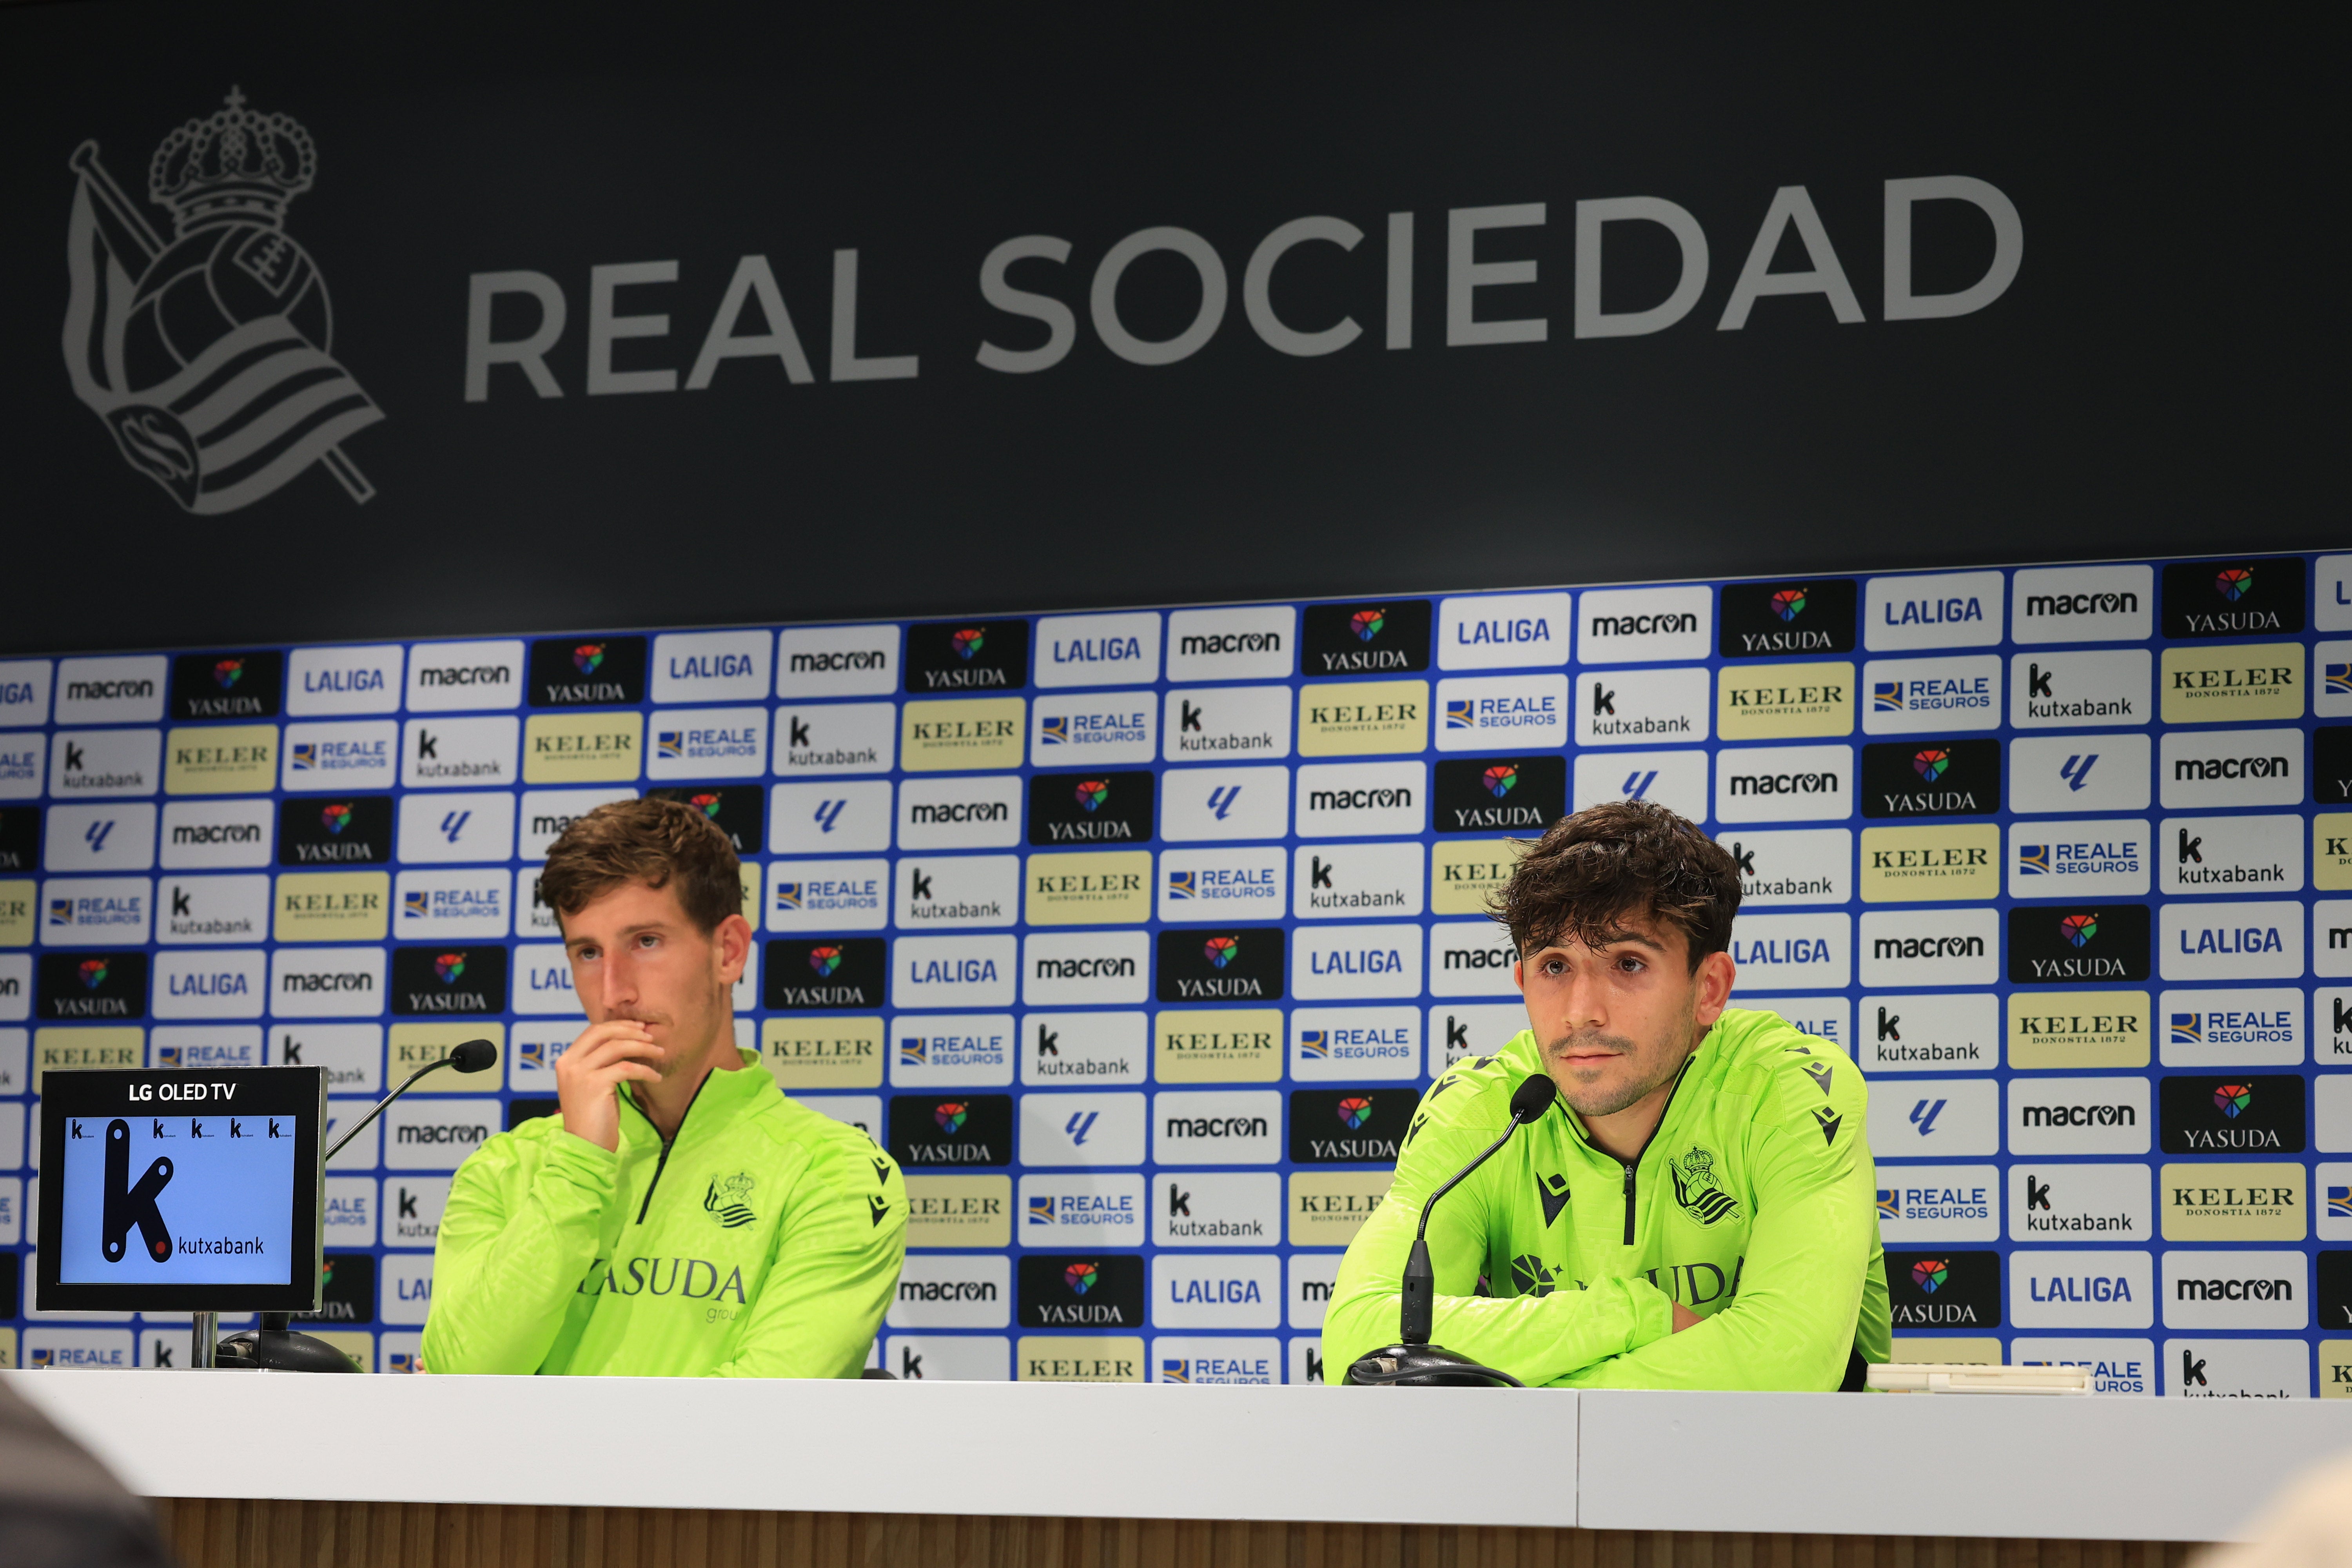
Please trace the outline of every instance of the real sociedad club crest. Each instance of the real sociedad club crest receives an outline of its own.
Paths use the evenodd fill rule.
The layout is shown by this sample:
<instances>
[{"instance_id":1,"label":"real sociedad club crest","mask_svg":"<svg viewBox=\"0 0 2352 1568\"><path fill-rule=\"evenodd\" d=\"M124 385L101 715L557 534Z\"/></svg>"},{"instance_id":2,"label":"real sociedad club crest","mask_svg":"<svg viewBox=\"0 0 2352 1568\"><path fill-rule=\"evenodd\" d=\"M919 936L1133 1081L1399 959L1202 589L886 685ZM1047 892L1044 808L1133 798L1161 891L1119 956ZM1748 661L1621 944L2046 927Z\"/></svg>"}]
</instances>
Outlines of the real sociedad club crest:
<instances>
[{"instance_id":1,"label":"real sociedad club crest","mask_svg":"<svg viewBox=\"0 0 2352 1568\"><path fill-rule=\"evenodd\" d=\"M322 462L356 502L375 492L339 444L384 416L331 354L331 305L312 259L282 228L286 205L313 184L317 153L309 133L287 115L254 113L233 87L221 111L173 131L149 164L148 196L172 214L173 235L167 244L100 164L96 142L83 142L68 161L79 178L68 229L70 294L63 346L76 395L105 421L127 462L159 483L188 511L207 516L238 510L271 494L315 462Z\"/></svg>"}]
</instances>

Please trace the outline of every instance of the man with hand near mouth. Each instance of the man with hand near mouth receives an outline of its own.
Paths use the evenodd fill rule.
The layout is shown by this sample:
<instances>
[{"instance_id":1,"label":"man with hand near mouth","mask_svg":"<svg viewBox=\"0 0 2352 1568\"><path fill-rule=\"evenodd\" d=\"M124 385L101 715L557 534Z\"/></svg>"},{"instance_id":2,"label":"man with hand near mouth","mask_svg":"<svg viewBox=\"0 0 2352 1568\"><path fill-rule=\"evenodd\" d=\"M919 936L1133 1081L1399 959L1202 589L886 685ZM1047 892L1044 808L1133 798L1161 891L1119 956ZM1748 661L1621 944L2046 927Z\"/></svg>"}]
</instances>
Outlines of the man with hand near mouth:
<instances>
[{"instance_id":1,"label":"man with hand near mouth","mask_svg":"<svg viewBox=\"0 0 2352 1568\"><path fill-rule=\"evenodd\" d=\"M555 1065L560 1110L490 1138L457 1169L438 1235L422 1361L432 1373L857 1377L901 1272L908 1206L898 1165L865 1134L785 1098L756 1053L736 1047L730 994L751 955L752 931L741 913L739 861L729 837L705 815L680 802L646 798L604 805L573 822L550 849L540 889L560 921L577 996L590 1022Z\"/></svg>"},{"instance_id":2,"label":"man with hand near mouth","mask_svg":"<svg viewBox=\"0 0 2352 1568\"><path fill-rule=\"evenodd\" d=\"M1527 849L1496 901L1496 917L1511 929L1529 1026L1494 1053L1456 1063L1425 1094L1403 1142L1391 1194L1359 1233L1340 1268L1325 1325L1324 1363L1337 1368L1396 1340L1402 1273L1425 1198L1503 1132L1514 1091L1529 1074L1549 1073L1559 1099L1435 1206L1427 1236L1435 1272L1434 1343L1533 1384L1647 1388L1859 1390L1865 1364L1890 1359L1890 1323L1861 1074L1837 1047L1796 1030L1776 1015L1727 1007L1736 965L1727 950L1741 889L1733 858L1690 822L1654 804L1621 800L1564 817Z\"/></svg>"}]
</instances>

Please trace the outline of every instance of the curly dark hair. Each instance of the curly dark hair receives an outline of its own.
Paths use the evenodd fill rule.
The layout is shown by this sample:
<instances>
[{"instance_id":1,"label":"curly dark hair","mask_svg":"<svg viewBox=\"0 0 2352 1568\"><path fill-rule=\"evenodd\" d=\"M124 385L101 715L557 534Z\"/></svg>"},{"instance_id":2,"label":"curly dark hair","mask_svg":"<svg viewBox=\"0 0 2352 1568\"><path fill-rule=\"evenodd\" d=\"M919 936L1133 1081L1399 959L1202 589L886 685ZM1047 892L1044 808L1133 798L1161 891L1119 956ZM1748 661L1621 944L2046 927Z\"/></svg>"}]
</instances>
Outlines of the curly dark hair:
<instances>
[{"instance_id":1,"label":"curly dark hair","mask_svg":"<svg viewBox=\"0 0 2352 1568\"><path fill-rule=\"evenodd\" d=\"M1651 920L1683 931L1688 942L1688 962L1693 972L1708 953L1726 951L1741 896L1738 868L1731 855L1690 821L1654 802L1622 800L1597 805L1559 820L1527 847L1507 881L1489 901L1489 913L1508 928L1521 956L1570 938L1597 948L1622 932L1629 920Z\"/></svg>"},{"instance_id":2,"label":"curly dark hair","mask_svg":"<svg viewBox=\"0 0 2352 1568\"><path fill-rule=\"evenodd\" d=\"M637 882L656 889L675 882L679 901L695 926L707 934L742 908L739 858L728 835L710 818L686 803L665 798L645 797L603 804L572 821L551 847L540 881L540 896L560 917L578 913L602 894L625 883Z\"/></svg>"}]
</instances>

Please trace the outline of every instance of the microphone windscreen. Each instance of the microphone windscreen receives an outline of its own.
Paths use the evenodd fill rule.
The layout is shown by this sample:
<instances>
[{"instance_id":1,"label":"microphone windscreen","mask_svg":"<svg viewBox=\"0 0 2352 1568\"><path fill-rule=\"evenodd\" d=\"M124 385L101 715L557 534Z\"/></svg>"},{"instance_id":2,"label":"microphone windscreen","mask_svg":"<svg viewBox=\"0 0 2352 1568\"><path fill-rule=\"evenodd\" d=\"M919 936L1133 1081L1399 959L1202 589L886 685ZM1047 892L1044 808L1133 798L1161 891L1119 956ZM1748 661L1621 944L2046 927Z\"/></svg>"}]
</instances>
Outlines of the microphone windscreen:
<instances>
[{"instance_id":1,"label":"microphone windscreen","mask_svg":"<svg viewBox=\"0 0 2352 1568\"><path fill-rule=\"evenodd\" d=\"M495 1064L498 1057L497 1048L488 1038L475 1038L459 1044L452 1049L449 1058L452 1067L460 1073L473 1073L487 1069Z\"/></svg>"},{"instance_id":2,"label":"microphone windscreen","mask_svg":"<svg viewBox=\"0 0 2352 1568\"><path fill-rule=\"evenodd\" d=\"M1556 1081L1546 1073L1538 1072L1528 1076L1514 1093L1510 1104L1510 1114L1515 1121L1525 1123L1537 1120L1549 1109L1558 1093Z\"/></svg>"}]
</instances>

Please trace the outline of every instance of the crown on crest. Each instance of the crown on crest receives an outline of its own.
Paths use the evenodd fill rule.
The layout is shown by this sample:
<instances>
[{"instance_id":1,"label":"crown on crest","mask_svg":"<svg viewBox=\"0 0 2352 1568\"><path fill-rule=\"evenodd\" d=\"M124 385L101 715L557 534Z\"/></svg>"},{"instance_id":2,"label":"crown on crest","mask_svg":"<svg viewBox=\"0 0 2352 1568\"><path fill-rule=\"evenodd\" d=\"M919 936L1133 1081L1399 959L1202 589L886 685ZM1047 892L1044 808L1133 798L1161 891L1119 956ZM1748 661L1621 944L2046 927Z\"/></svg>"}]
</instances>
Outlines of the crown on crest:
<instances>
[{"instance_id":1,"label":"crown on crest","mask_svg":"<svg viewBox=\"0 0 2352 1568\"><path fill-rule=\"evenodd\" d=\"M316 148L307 131L285 113L260 114L247 109L241 89L232 86L224 108L205 120L192 119L166 137L150 163L149 194L153 200L173 209L182 226L195 218L232 214L278 219L289 199L310 189L316 173Z\"/></svg>"}]
</instances>

